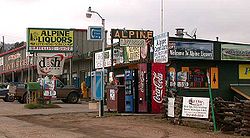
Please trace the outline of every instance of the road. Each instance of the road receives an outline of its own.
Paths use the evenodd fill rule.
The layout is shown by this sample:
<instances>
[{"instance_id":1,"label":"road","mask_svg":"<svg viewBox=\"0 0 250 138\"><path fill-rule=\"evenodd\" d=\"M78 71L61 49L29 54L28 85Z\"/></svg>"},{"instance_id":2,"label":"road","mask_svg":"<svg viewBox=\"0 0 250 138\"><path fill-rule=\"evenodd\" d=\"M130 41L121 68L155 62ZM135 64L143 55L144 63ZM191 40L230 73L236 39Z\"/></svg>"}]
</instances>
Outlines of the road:
<instances>
[{"instance_id":1,"label":"road","mask_svg":"<svg viewBox=\"0 0 250 138\"><path fill-rule=\"evenodd\" d=\"M0 138L71 138L111 138L115 137L120 138L166 138L164 137L178 138L182 137L189 138L205 138L209 137L214 138L230 138L239 137L241 136L228 135L220 133L214 133L210 131L175 125L169 124L166 120L161 118L161 115L149 115L123 116L113 113L105 113L105 116L101 118L95 116L98 116L97 110L88 110L88 103L84 102L77 104L70 104L56 103L62 108L46 109L25 109L23 104L20 104L16 102L12 103L8 103L0 101Z\"/></svg>"}]
</instances>

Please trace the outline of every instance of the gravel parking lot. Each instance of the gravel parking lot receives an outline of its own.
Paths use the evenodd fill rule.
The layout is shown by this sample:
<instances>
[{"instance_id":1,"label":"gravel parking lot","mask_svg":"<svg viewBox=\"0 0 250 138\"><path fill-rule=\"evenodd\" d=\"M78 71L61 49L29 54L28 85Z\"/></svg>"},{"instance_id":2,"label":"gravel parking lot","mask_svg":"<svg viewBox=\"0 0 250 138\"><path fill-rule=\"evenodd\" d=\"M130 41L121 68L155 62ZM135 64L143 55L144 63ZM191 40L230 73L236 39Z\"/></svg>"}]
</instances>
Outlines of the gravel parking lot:
<instances>
[{"instance_id":1,"label":"gravel parking lot","mask_svg":"<svg viewBox=\"0 0 250 138\"><path fill-rule=\"evenodd\" d=\"M166 120L161 118L161 115L147 115L125 116L121 116L115 113L105 113L105 116L101 118L97 117L98 113L96 110L88 110L88 102L82 102L78 104L65 104L58 102L57 104L62 108L44 109L25 109L23 104L20 104L16 102L12 103L1 102L0 103L1 110L0 111L0 138L29 138L33 137L50 138L62 138L60 137L69 138L109 138L113 137L122 138L166 138L164 137L179 138L183 137L190 138L205 138L209 137L214 138L230 138L239 137L241 136L228 135L220 133L215 133L205 130L169 124Z\"/></svg>"}]
</instances>

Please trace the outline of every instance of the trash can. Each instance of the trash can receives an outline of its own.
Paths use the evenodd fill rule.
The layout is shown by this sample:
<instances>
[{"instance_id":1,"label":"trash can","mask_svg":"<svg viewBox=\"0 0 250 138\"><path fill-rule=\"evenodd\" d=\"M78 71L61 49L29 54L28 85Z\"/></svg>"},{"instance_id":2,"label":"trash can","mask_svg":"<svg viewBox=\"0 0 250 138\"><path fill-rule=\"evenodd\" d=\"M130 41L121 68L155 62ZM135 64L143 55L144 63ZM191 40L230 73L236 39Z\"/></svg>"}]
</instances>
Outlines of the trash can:
<instances>
[{"instance_id":1,"label":"trash can","mask_svg":"<svg viewBox=\"0 0 250 138\"><path fill-rule=\"evenodd\" d=\"M106 87L107 89L107 107L108 111L119 112L125 112L125 86L123 85L110 85Z\"/></svg>"}]
</instances>

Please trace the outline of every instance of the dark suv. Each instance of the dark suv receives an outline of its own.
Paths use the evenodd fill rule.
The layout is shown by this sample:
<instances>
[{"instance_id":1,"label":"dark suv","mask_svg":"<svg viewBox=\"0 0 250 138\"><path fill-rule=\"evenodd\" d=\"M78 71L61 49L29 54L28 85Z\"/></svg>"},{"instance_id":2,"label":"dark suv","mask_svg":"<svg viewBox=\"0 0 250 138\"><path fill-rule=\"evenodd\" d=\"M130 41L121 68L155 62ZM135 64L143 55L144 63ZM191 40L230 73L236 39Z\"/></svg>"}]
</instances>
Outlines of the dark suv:
<instances>
[{"instance_id":1,"label":"dark suv","mask_svg":"<svg viewBox=\"0 0 250 138\"><path fill-rule=\"evenodd\" d=\"M10 94L9 92L9 88L10 84L0 84L0 99L2 99L6 102L13 102L15 100L14 95Z\"/></svg>"}]
</instances>

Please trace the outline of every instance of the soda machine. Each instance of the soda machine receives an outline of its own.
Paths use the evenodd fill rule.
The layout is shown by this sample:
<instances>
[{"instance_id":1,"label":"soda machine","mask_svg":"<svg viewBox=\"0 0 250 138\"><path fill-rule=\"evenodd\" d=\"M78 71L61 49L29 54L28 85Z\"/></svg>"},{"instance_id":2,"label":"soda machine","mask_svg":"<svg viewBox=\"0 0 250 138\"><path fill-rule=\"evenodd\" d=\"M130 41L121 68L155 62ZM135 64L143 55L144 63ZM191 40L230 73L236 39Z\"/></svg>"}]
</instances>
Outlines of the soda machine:
<instances>
[{"instance_id":1,"label":"soda machine","mask_svg":"<svg viewBox=\"0 0 250 138\"><path fill-rule=\"evenodd\" d=\"M125 70L125 77L124 75L125 83L125 112L132 112L134 111L133 94L133 84L132 86L133 80L133 74L132 70Z\"/></svg>"}]
</instances>

